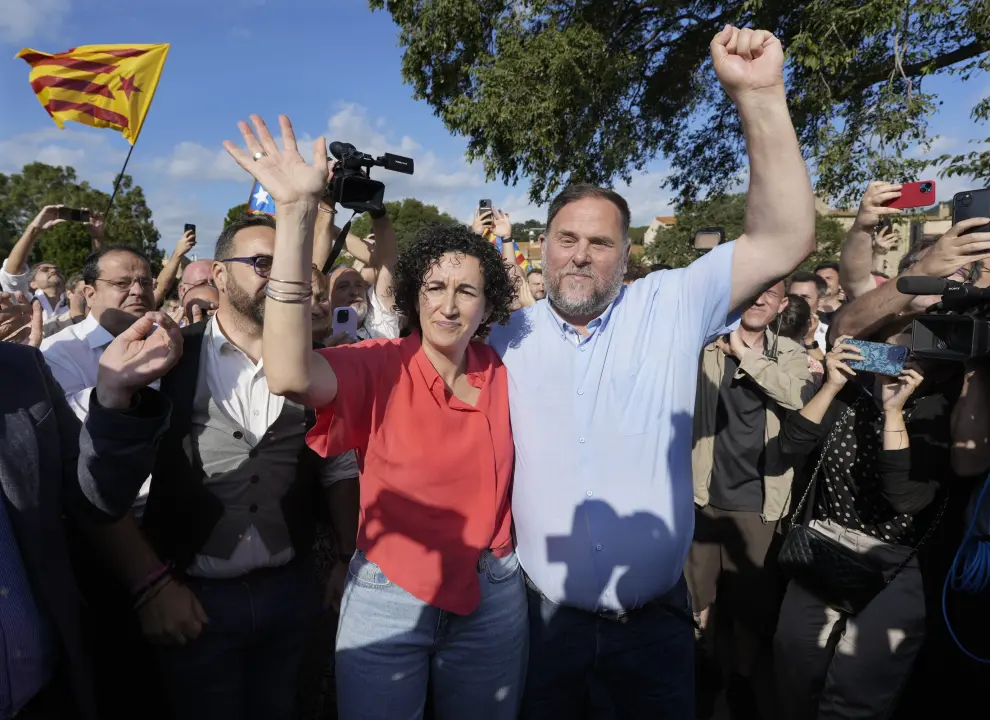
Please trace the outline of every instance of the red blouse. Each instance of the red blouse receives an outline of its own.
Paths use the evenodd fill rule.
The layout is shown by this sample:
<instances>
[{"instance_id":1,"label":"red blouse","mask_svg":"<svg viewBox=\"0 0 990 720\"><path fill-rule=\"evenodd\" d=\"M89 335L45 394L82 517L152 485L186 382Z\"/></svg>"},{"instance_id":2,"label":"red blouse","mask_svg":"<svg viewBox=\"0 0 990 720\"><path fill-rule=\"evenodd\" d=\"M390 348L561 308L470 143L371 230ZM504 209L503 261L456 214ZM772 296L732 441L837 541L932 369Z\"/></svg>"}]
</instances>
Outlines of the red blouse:
<instances>
[{"instance_id":1,"label":"red blouse","mask_svg":"<svg viewBox=\"0 0 990 720\"><path fill-rule=\"evenodd\" d=\"M360 522L356 546L397 585L426 603L463 616L472 612L481 600L477 566L481 552L490 548L500 557L512 552L510 497L514 452L509 415L507 373L499 357L489 346L472 341L467 351L466 372L470 384L482 390L475 408L454 398L423 351L418 333L399 340L371 340L348 346L320 350L337 375L338 391L333 403L317 410L317 423L306 438L310 447L324 457L356 448L360 470Z\"/></svg>"}]
</instances>

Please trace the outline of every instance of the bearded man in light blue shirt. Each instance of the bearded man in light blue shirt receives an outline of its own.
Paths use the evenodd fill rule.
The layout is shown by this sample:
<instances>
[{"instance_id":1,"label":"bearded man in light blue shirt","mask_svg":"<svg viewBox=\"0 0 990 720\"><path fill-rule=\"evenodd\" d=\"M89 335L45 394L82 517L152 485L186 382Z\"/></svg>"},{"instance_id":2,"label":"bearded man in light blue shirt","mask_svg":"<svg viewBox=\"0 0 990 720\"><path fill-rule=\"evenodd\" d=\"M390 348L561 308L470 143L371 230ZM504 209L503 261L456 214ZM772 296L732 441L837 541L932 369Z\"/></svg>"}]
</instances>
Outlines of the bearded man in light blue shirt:
<instances>
[{"instance_id":1,"label":"bearded man in light blue shirt","mask_svg":"<svg viewBox=\"0 0 990 720\"><path fill-rule=\"evenodd\" d=\"M493 328L490 342L503 357L510 378L510 404L516 452L513 505L518 555L529 579L531 652L522 718L585 718L595 686L607 697L617 718L694 718L693 633L682 568L692 539L694 524L691 461L692 419L700 351L711 337L723 331L735 310L747 305L765 286L791 273L815 247L815 198L787 108L782 75L783 55L779 41L768 32L728 27L710 43L717 76L738 109L751 165L746 227L741 236L682 269L658 271L626 288L621 285L630 250L628 205L617 193L592 186L567 187L551 204L541 248L548 298L515 313L507 326Z\"/></svg>"}]
</instances>

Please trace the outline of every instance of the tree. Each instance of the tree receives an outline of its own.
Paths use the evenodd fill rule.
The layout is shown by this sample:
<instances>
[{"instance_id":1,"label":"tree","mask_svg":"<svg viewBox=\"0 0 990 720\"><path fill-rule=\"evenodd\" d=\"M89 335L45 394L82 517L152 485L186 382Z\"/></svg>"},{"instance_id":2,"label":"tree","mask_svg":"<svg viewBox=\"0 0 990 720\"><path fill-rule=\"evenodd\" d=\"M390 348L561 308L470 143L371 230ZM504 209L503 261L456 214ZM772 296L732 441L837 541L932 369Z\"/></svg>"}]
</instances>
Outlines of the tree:
<instances>
[{"instance_id":1,"label":"tree","mask_svg":"<svg viewBox=\"0 0 990 720\"><path fill-rule=\"evenodd\" d=\"M638 245L642 245L645 239L645 235L649 228L649 226L642 226L638 227L629 227L628 235L631 240L632 244Z\"/></svg>"},{"instance_id":2,"label":"tree","mask_svg":"<svg viewBox=\"0 0 990 720\"><path fill-rule=\"evenodd\" d=\"M74 168L52 166L41 163L33 163L23 167L21 172L7 176L0 173L0 256L6 257L26 227L46 204L59 204L103 212L109 201L109 195L90 186L88 182L78 182ZM131 177L124 174L106 229L107 243L134 246L147 255L156 271L161 265L162 254L157 245L160 235L155 227L141 187L134 185ZM56 263L63 272L70 273L80 270L84 259L90 250L90 237L79 223L63 223L44 233L35 247L29 260L35 262L43 259Z\"/></svg>"},{"instance_id":3,"label":"tree","mask_svg":"<svg viewBox=\"0 0 990 720\"><path fill-rule=\"evenodd\" d=\"M395 232L400 250L404 248L413 242L424 225L436 223L447 224L459 224L458 220L442 212L435 206L425 204L413 198L406 198L402 200L386 202L385 206ZM365 237L372 232L371 218L365 213L354 220L350 232L360 237Z\"/></svg>"},{"instance_id":4,"label":"tree","mask_svg":"<svg viewBox=\"0 0 990 720\"><path fill-rule=\"evenodd\" d=\"M244 217L248 211L248 206L245 202L245 204L238 205L231 207L228 211L224 221L223 229L225 229L231 224L237 220Z\"/></svg>"},{"instance_id":5,"label":"tree","mask_svg":"<svg viewBox=\"0 0 990 720\"><path fill-rule=\"evenodd\" d=\"M545 221L531 219L520 223L516 222L512 223L512 237L517 243L522 242L529 241L530 237L530 232L533 231L533 240L537 240L539 236L545 228Z\"/></svg>"},{"instance_id":6,"label":"tree","mask_svg":"<svg viewBox=\"0 0 990 720\"><path fill-rule=\"evenodd\" d=\"M990 13L986 2L832 0L811 3L793 0L722 3L700 0L368 0L373 9L386 9L400 28L403 75L418 99L426 100L450 131L468 137L468 158L483 161L488 177L512 184L527 176L533 201L544 202L570 180L608 185L619 179L627 180L661 152L672 167L665 184L685 202L730 189L739 179L745 155L738 116L718 84L708 58L710 39L727 24L772 29L787 51L785 78L795 127L817 178L817 190L835 203L855 200L868 179L913 180L930 162L905 153L909 147L929 145L928 121L939 102L928 89L932 76L954 74L964 78L990 67Z\"/></svg>"},{"instance_id":7,"label":"tree","mask_svg":"<svg viewBox=\"0 0 990 720\"><path fill-rule=\"evenodd\" d=\"M736 239L743 232L746 210L746 197L743 193L715 198L687 206L678 214L676 224L659 232L654 242L646 246L644 255L650 263L660 263L682 268L700 256L693 246L694 235L697 230L706 227L720 227L724 229L726 240ZM822 261L837 259L845 233L841 225L833 219L819 214L816 219L817 248L801 267L809 270Z\"/></svg>"}]
</instances>

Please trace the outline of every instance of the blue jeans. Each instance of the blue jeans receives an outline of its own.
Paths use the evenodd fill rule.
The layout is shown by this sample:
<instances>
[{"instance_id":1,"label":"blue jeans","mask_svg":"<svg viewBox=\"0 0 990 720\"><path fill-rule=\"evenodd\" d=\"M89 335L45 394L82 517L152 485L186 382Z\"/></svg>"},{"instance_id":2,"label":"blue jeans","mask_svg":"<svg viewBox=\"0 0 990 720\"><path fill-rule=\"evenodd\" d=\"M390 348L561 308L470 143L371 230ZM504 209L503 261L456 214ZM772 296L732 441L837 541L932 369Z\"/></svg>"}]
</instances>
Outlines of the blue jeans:
<instances>
[{"instance_id":1,"label":"blue jeans","mask_svg":"<svg viewBox=\"0 0 990 720\"><path fill-rule=\"evenodd\" d=\"M522 573L515 553L500 559L486 551L479 561L480 605L468 616L458 616L425 603L391 582L377 565L359 551L353 556L343 598L336 642L336 681L340 720L415 720L422 718L429 685L432 689L435 720L515 720L525 679L528 638L526 596Z\"/></svg>"},{"instance_id":2,"label":"blue jeans","mask_svg":"<svg viewBox=\"0 0 990 720\"><path fill-rule=\"evenodd\" d=\"M197 639L184 646L160 648L162 669L177 720L290 720L293 715L300 660L320 608L320 593L312 561L296 560L283 568L226 580L189 579L187 584L197 597L210 621Z\"/></svg>"},{"instance_id":3,"label":"blue jeans","mask_svg":"<svg viewBox=\"0 0 990 720\"><path fill-rule=\"evenodd\" d=\"M694 673L694 637L686 586L683 579L662 600L668 607L654 603L628 613L619 619L553 603L530 584L528 588L530 628L530 654L526 686L520 718L524 720L575 720L589 718L615 720L693 720L695 716Z\"/></svg>"}]
</instances>

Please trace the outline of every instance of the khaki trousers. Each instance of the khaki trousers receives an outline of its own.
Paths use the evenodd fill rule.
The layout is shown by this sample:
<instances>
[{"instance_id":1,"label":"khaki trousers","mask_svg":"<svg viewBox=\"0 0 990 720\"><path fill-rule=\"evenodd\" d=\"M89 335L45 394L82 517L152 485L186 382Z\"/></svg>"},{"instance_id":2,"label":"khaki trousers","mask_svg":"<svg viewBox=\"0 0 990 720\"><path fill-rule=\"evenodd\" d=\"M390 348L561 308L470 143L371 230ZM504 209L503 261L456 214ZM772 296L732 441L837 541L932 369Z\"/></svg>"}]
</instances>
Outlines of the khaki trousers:
<instances>
[{"instance_id":1,"label":"khaki trousers","mask_svg":"<svg viewBox=\"0 0 990 720\"><path fill-rule=\"evenodd\" d=\"M892 712L924 639L925 627L925 601L921 574L916 557L910 562L862 612L853 617L831 608L793 581L789 583L780 614L774 642L774 656L781 716L787 720L870 720L887 718ZM855 530L848 529L830 521L812 521L815 529L892 570L910 554L910 548L889 544Z\"/></svg>"}]
</instances>

